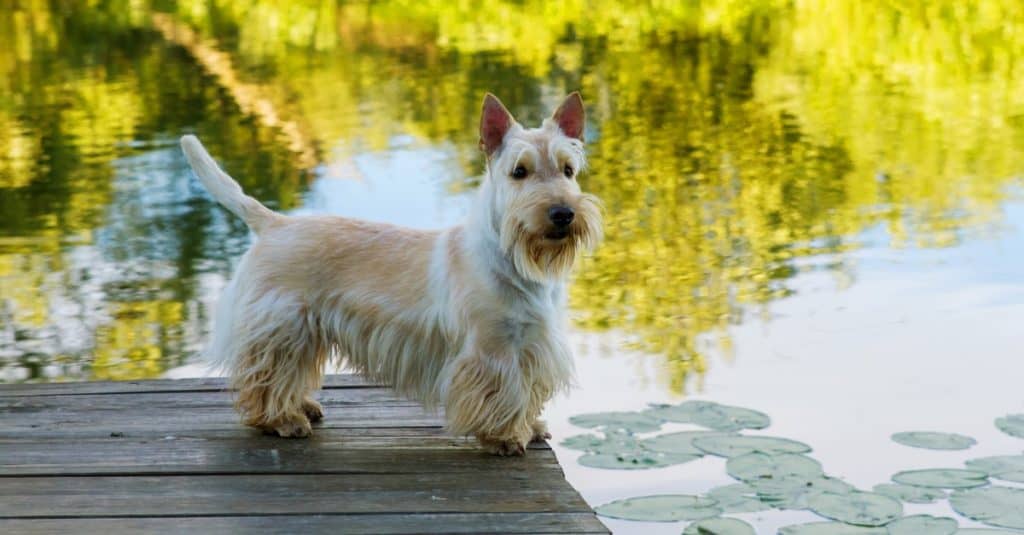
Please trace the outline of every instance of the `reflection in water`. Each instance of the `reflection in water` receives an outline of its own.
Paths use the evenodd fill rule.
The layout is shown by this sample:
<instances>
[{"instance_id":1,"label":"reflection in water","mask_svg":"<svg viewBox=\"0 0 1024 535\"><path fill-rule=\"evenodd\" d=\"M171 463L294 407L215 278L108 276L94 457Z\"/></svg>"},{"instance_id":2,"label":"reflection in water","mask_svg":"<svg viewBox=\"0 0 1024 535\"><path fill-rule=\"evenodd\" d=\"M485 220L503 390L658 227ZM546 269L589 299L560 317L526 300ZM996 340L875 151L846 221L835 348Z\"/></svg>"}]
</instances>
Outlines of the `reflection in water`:
<instances>
[{"instance_id":1,"label":"reflection in water","mask_svg":"<svg viewBox=\"0 0 1024 535\"><path fill-rule=\"evenodd\" d=\"M571 300L580 327L627 333L631 347L669 359L673 389L684 390L688 374L703 371L706 351L728 354L733 326L793 291L790 280L801 271L823 270L845 285L856 275L844 253L863 246L948 246L1001 223L1001 207L1020 173L1024 103L1024 7L1009 3L936 2L920 8L864 3L838 10L827 3L782 1L667 3L633 8L602 0L556 7L540 2L457 4L442 1L286 4L226 0L161 2L162 14L144 2L112 1L97 7L21 7L0 13L0 79L0 246L0 379L152 377L193 357L205 335L211 303L248 238L242 223L224 215L188 176L174 141L182 132L197 132L250 193L279 210L308 206L306 184L317 178L316 191L339 191L330 183L355 178L380 194L369 207L388 214L386 190L403 187L388 171L411 166L378 164L412 154L442 159L432 168L431 209L458 212L483 165L475 148L477 113L483 91L495 91L525 123L533 123L568 89L581 88L590 105L591 171L583 179L606 203L606 243L580 269ZM884 232L884 242L865 243L868 230Z\"/></svg>"}]
</instances>

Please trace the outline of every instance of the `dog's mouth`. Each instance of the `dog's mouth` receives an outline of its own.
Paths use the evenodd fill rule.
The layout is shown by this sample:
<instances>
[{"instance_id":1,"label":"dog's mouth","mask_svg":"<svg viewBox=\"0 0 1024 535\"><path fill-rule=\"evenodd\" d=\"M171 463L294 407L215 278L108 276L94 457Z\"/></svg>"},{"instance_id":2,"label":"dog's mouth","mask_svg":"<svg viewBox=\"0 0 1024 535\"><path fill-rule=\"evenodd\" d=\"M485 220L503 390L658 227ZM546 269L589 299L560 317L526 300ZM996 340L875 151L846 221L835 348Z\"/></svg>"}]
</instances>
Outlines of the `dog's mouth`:
<instances>
[{"instance_id":1,"label":"dog's mouth","mask_svg":"<svg viewBox=\"0 0 1024 535\"><path fill-rule=\"evenodd\" d=\"M566 227L564 228L557 228L552 230L545 234L546 239L558 241L566 238L571 234L570 228Z\"/></svg>"}]
</instances>

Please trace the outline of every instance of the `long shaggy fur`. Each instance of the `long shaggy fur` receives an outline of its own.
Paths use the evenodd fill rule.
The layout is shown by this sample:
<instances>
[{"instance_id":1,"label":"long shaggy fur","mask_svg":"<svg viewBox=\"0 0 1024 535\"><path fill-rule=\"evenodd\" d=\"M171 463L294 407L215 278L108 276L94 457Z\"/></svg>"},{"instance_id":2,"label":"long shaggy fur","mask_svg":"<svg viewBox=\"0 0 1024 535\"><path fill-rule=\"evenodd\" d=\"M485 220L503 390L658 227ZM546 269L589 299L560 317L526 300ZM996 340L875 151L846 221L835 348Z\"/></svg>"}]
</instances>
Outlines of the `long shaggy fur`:
<instances>
[{"instance_id":1,"label":"long shaggy fur","mask_svg":"<svg viewBox=\"0 0 1024 535\"><path fill-rule=\"evenodd\" d=\"M182 147L196 174L216 200L248 223L258 238L242 259L220 301L208 355L230 375L231 387L238 391L236 405L246 423L283 436L307 437L323 412L311 396L319 387L326 362L335 357L365 376L391 384L397 391L431 406L444 406L450 431L475 435L488 450L500 454L523 454L526 442L546 433L538 418L545 402L572 382L572 359L564 332L565 282L576 256L601 238L600 202L581 191L573 176L585 165L582 141L582 106L576 93L541 128L528 130L518 125L492 95L485 100L480 142L488 156L488 170L467 223L441 231L421 231L339 217L287 217L273 212L243 192L236 182L220 170L195 136L182 137ZM551 206L569 206L576 214L564 237L552 237ZM516 166L529 170L528 178L512 178Z\"/></svg>"}]
</instances>

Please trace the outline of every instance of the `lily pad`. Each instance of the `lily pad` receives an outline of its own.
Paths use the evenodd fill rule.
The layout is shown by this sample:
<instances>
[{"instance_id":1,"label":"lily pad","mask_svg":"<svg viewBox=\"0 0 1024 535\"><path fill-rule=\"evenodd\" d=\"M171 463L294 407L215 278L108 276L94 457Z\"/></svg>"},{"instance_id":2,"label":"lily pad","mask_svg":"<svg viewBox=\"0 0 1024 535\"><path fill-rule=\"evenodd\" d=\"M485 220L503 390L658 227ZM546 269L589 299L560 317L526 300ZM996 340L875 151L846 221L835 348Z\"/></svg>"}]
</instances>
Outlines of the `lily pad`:
<instances>
[{"instance_id":1,"label":"lily pad","mask_svg":"<svg viewBox=\"0 0 1024 535\"><path fill-rule=\"evenodd\" d=\"M810 479L797 476L788 476L779 478L768 478L751 481L749 485L754 488L759 499L766 504L778 509L807 509L809 498L813 495L823 493L846 494L857 490L851 485L835 478L823 477L818 477Z\"/></svg>"},{"instance_id":2,"label":"lily pad","mask_svg":"<svg viewBox=\"0 0 1024 535\"><path fill-rule=\"evenodd\" d=\"M788 476L796 476L807 479L813 479L824 475L821 464L812 458L797 454L768 455L761 453L753 453L729 458L726 464L726 470L729 475L739 480L747 482L764 478L778 479Z\"/></svg>"},{"instance_id":3,"label":"lily pad","mask_svg":"<svg viewBox=\"0 0 1024 535\"><path fill-rule=\"evenodd\" d=\"M976 470L952 469L925 469L899 472L892 477L893 482L921 487L934 488L943 488L956 489L978 487L988 484L987 474Z\"/></svg>"},{"instance_id":4,"label":"lily pad","mask_svg":"<svg viewBox=\"0 0 1024 535\"><path fill-rule=\"evenodd\" d=\"M660 429L662 421L645 413L635 412L600 412L598 413L591 413L574 416L569 419L570 423L577 426L587 428L600 428L607 431L620 430L638 433L654 431Z\"/></svg>"},{"instance_id":5,"label":"lily pad","mask_svg":"<svg viewBox=\"0 0 1024 535\"><path fill-rule=\"evenodd\" d=\"M986 528L963 528L956 530L955 535L1021 535L1021 532L1017 531L998 530L994 530Z\"/></svg>"},{"instance_id":6,"label":"lily pad","mask_svg":"<svg viewBox=\"0 0 1024 535\"><path fill-rule=\"evenodd\" d=\"M693 439L709 437L727 436L725 433L713 431L683 431L679 432L669 433L655 436L642 441L642 446L650 450L671 453L698 455L704 455L704 451L700 450L693 443Z\"/></svg>"},{"instance_id":7,"label":"lily pad","mask_svg":"<svg viewBox=\"0 0 1024 535\"><path fill-rule=\"evenodd\" d=\"M789 453L806 453L811 451L810 446L790 439L762 436L720 435L716 436L701 437L693 439L692 444L702 452L722 457L733 457L753 453L761 453L769 455L775 455Z\"/></svg>"},{"instance_id":8,"label":"lily pad","mask_svg":"<svg viewBox=\"0 0 1024 535\"><path fill-rule=\"evenodd\" d=\"M1014 456L997 456L975 459L967 461L966 464L969 469L976 470L987 473L991 477L1007 481L1024 483L1024 455L1018 455Z\"/></svg>"},{"instance_id":9,"label":"lily pad","mask_svg":"<svg viewBox=\"0 0 1024 535\"><path fill-rule=\"evenodd\" d=\"M691 524L683 531L683 535L756 535L752 526L745 522L734 518L713 518L702 520Z\"/></svg>"},{"instance_id":10,"label":"lily pad","mask_svg":"<svg viewBox=\"0 0 1024 535\"><path fill-rule=\"evenodd\" d=\"M838 522L818 522L812 523L786 526L779 529L778 535L886 535L889 533L883 528L854 526Z\"/></svg>"},{"instance_id":11,"label":"lily pad","mask_svg":"<svg viewBox=\"0 0 1024 535\"><path fill-rule=\"evenodd\" d=\"M594 510L600 515L613 518L640 521L669 522L684 520L699 520L715 517L721 514L721 509L716 506L717 502L711 499L688 495L654 495L618 500L598 507Z\"/></svg>"},{"instance_id":12,"label":"lily pad","mask_svg":"<svg viewBox=\"0 0 1024 535\"><path fill-rule=\"evenodd\" d=\"M639 441L631 435L623 433L607 433L604 437L592 434L581 434L572 436L567 438L561 442L561 446L571 449L597 453L631 453L641 449Z\"/></svg>"},{"instance_id":13,"label":"lily pad","mask_svg":"<svg viewBox=\"0 0 1024 535\"><path fill-rule=\"evenodd\" d=\"M901 516L903 511L902 503L890 497L873 493L856 491L844 494L826 493L814 494L808 498L808 506L814 512L824 517L854 525L871 527L884 525Z\"/></svg>"},{"instance_id":14,"label":"lily pad","mask_svg":"<svg viewBox=\"0 0 1024 535\"><path fill-rule=\"evenodd\" d=\"M1017 414L1012 414L996 419L995 422L996 427L1005 433L1014 437L1020 438L1024 438L1024 413Z\"/></svg>"},{"instance_id":15,"label":"lily pad","mask_svg":"<svg viewBox=\"0 0 1024 535\"><path fill-rule=\"evenodd\" d=\"M910 503L919 504L929 504L947 497L947 493L943 489L927 488L908 485L888 483L877 484L872 490L876 493L881 494Z\"/></svg>"},{"instance_id":16,"label":"lily pad","mask_svg":"<svg viewBox=\"0 0 1024 535\"><path fill-rule=\"evenodd\" d=\"M976 444L976 440L968 436L952 433L919 431L894 433L891 437L892 440L900 444L911 447L940 450L960 450L967 449Z\"/></svg>"},{"instance_id":17,"label":"lily pad","mask_svg":"<svg viewBox=\"0 0 1024 535\"><path fill-rule=\"evenodd\" d=\"M635 452L611 453L588 453L581 456L577 462L582 465L594 468L609 469L632 470L657 468L685 463L702 457L698 455L673 454L643 451Z\"/></svg>"},{"instance_id":18,"label":"lily pad","mask_svg":"<svg viewBox=\"0 0 1024 535\"><path fill-rule=\"evenodd\" d=\"M1005 528L1024 529L1024 489L996 486L991 487L971 489L955 492L950 498L950 503L955 511L962 515L986 524Z\"/></svg>"},{"instance_id":19,"label":"lily pad","mask_svg":"<svg viewBox=\"0 0 1024 535\"><path fill-rule=\"evenodd\" d=\"M655 405L646 411L650 416L672 422L685 423L692 423L714 430L731 432L746 429L761 429L770 426L770 418L765 414L754 410L705 401L688 401L675 405Z\"/></svg>"},{"instance_id":20,"label":"lily pad","mask_svg":"<svg viewBox=\"0 0 1024 535\"><path fill-rule=\"evenodd\" d=\"M722 509L724 513L742 513L761 512L771 508L759 499L755 490L752 486L744 483L738 483L714 488L707 492L706 496L718 502L718 507Z\"/></svg>"},{"instance_id":21,"label":"lily pad","mask_svg":"<svg viewBox=\"0 0 1024 535\"><path fill-rule=\"evenodd\" d=\"M890 523L886 526L889 535L952 535L956 533L958 529L958 524L956 520L948 517L938 517L927 515L916 515L897 519Z\"/></svg>"}]
</instances>

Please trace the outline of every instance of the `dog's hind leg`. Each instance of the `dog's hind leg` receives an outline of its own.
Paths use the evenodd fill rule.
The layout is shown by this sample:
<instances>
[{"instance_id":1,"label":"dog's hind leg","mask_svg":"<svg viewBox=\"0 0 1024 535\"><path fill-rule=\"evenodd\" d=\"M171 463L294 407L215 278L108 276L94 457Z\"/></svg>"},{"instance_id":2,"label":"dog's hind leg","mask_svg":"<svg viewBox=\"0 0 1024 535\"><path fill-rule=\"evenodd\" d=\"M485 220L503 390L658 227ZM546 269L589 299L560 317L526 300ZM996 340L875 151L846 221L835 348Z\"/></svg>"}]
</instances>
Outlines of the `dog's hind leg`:
<instances>
[{"instance_id":1,"label":"dog's hind leg","mask_svg":"<svg viewBox=\"0 0 1024 535\"><path fill-rule=\"evenodd\" d=\"M267 369L259 370L251 369L234 380L233 384L238 390L236 406L243 416L245 424L261 429L265 432L285 437L306 437L312 433L311 422L305 411L304 403L308 393L298 374L290 370L280 362L287 359L276 356L270 357L273 361Z\"/></svg>"},{"instance_id":2,"label":"dog's hind leg","mask_svg":"<svg viewBox=\"0 0 1024 535\"><path fill-rule=\"evenodd\" d=\"M319 343L316 331L293 323L276 330L269 338L249 345L250 350L245 353L232 371L232 386L238 389L236 406L242 414L246 424L283 437L306 437L312 434L311 422L323 419L323 410L319 403L312 399L312 393L320 387L327 350Z\"/></svg>"}]
</instances>

